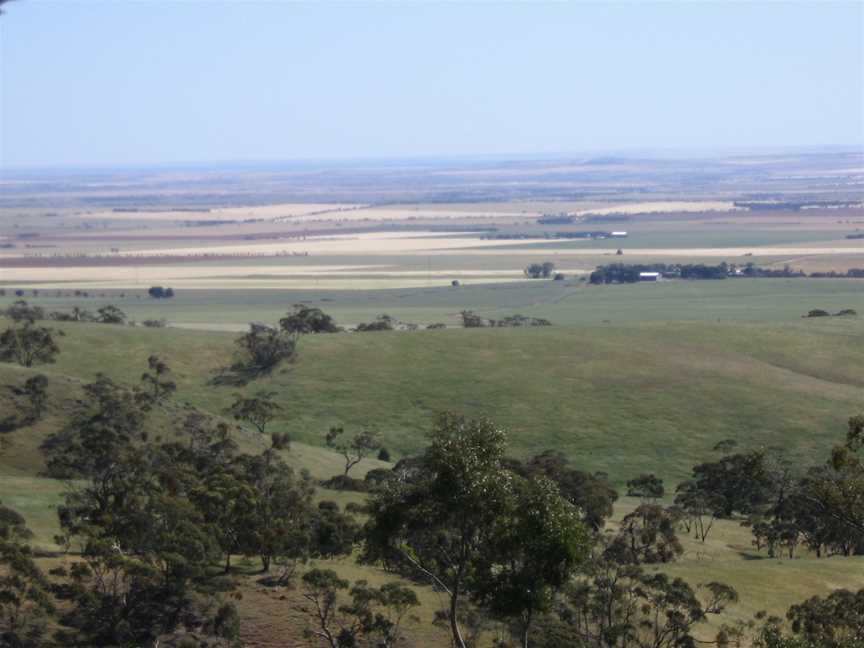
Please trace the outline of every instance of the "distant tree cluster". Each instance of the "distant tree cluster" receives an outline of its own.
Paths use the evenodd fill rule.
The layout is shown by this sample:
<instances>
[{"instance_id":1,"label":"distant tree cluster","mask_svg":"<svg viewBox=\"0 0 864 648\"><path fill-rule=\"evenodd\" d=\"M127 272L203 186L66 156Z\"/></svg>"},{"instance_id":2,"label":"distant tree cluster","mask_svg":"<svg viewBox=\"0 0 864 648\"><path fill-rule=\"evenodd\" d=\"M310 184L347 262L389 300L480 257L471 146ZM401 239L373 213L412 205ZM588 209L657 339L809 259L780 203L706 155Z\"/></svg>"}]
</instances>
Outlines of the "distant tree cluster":
<instances>
[{"instance_id":1,"label":"distant tree cluster","mask_svg":"<svg viewBox=\"0 0 864 648\"><path fill-rule=\"evenodd\" d=\"M712 280L732 278L864 278L864 269L851 269L845 272L815 272L808 274L802 270L796 270L787 265L782 268L767 268L756 266L753 262L742 265L722 263L715 266L703 264L630 264L616 263L598 266L589 278L590 284L633 283L640 281L640 272L656 272L669 279Z\"/></svg>"},{"instance_id":2,"label":"distant tree cluster","mask_svg":"<svg viewBox=\"0 0 864 648\"><path fill-rule=\"evenodd\" d=\"M153 286L148 289L148 294L151 298L158 299L169 299L174 297L175 295L173 288L167 287L157 286Z\"/></svg>"},{"instance_id":3,"label":"distant tree cluster","mask_svg":"<svg viewBox=\"0 0 864 648\"><path fill-rule=\"evenodd\" d=\"M551 322L547 319L530 317L519 314L505 317L499 320L488 318L484 318L469 310L464 310L460 312L463 328L504 327L525 327L550 326Z\"/></svg>"},{"instance_id":4,"label":"distant tree cluster","mask_svg":"<svg viewBox=\"0 0 864 648\"><path fill-rule=\"evenodd\" d=\"M525 276L531 279L547 279L553 276L555 265L554 263L548 261L541 263L532 263L524 269Z\"/></svg>"},{"instance_id":5,"label":"distant tree cluster","mask_svg":"<svg viewBox=\"0 0 864 648\"><path fill-rule=\"evenodd\" d=\"M714 266L699 264L630 264L616 263L600 266L590 275L589 280L592 284L627 283L634 283L640 281L640 274L647 272L656 272L667 278L673 278L699 280L710 280L725 279L735 275L736 268L724 262Z\"/></svg>"},{"instance_id":6,"label":"distant tree cluster","mask_svg":"<svg viewBox=\"0 0 864 648\"><path fill-rule=\"evenodd\" d=\"M831 313L822 309L813 309L801 317L807 318L815 318L832 316ZM844 317L852 317L857 316L857 310L851 309L843 309L833 314L833 316Z\"/></svg>"},{"instance_id":7,"label":"distant tree cluster","mask_svg":"<svg viewBox=\"0 0 864 648\"><path fill-rule=\"evenodd\" d=\"M353 330L356 332L397 331L416 331L420 330L424 327L415 323L401 321L394 317L387 314L380 314L371 322L358 324ZM438 323L434 323L425 327L427 329L433 329L447 328L444 324Z\"/></svg>"}]
</instances>

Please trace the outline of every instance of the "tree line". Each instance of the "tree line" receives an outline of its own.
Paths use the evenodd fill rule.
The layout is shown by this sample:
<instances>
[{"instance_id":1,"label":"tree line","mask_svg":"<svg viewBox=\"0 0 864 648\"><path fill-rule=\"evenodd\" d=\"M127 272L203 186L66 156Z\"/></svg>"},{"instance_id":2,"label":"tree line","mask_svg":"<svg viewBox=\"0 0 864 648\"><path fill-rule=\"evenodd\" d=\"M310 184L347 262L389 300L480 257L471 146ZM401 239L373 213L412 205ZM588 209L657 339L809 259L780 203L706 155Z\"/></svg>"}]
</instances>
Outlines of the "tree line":
<instances>
[{"instance_id":1,"label":"tree line","mask_svg":"<svg viewBox=\"0 0 864 648\"><path fill-rule=\"evenodd\" d=\"M808 274L802 270L796 270L787 265L782 268L767 268L757 266L751 262L741 265L722 262L716 265L698 264L666 264L662 263L644 264L633 264L615 263L597 266L588 278L591 284L632 283L640 281L640 272L658 272L663 278L697 280L719 280L731 278L864 278L864 269L853 268L843 272L812 272Z\"/></svg>"}]
</instances>

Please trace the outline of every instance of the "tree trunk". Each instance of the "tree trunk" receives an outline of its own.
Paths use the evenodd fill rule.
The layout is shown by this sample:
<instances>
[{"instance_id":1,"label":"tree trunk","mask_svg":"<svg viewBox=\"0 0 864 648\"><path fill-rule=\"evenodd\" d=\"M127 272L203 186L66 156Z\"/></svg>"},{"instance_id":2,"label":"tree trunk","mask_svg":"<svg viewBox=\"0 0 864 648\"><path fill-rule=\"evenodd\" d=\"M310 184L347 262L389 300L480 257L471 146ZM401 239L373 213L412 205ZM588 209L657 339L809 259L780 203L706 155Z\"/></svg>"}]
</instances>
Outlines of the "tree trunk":
<instances>
[{"instance_id":1,"label":"tree trunk","mask_svg":"<svg viewBox=\"0 0 864 648\"><path fill-rule=\"evenodd\" d=\"M531 611L528 611L522 621L521 644L522 648L529 648L529 632L532 620L533 615Z\"/></svg>"},{"instance_id":2,"label":"tree trunk","mask_svg":"<svg viewBox=\"0 0 864 648\"><path fill-rule=\"evenodd\" d=\"M227 574L230 572L231 560L231 556L230 552L226 554L226 559L225 564L224 573Z\"/></svg>"},{"instance_id":3,"label":"tree trunk","mask_svg":"<svg viewBox=\"0 0 864 648\"><path fill-rule=\"evenodd\" d=\"M458 589L455 589L451 595L450 614L450 622L452 635L456 648L467 648L466 644L461 634L457 618L458 600Z\"/></svg>"}]
</instances>

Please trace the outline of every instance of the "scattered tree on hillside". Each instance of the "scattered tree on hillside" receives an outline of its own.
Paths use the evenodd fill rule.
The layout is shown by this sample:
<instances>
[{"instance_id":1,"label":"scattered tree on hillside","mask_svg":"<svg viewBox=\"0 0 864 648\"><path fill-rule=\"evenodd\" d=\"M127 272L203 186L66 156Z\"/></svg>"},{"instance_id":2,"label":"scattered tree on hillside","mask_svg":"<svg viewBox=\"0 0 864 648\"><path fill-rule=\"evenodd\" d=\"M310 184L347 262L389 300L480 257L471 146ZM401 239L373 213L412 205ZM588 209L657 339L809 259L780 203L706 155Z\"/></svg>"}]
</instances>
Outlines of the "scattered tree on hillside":
<instances>
[{"instance_id":1,"label":"scattered tree on hillside","mask_svg":"<svg viewBox=\"0 0 864 648\"><path fill-rule=\"evenodd\" d=\"M42 443L41 448L46 457L46 468L49 475L56 478L75 479L88 479L96 483L102 483L116 475L118 467L137 444L146 439L144 424L147 415L139 397L134 391L117 384L106 376L99 374L95 381L83 386L84 396L62 429L48 436Z\"/></svg>"},{"instance_id":2,"label":"scattered tree on hillside","mask_svg":"<svg viewBox=\"0 0 864 648\"><path fill-rule=\"evenodd\" d=\"M221 369L213 380L213 384L223 384L241 386L260 377L272 373L280 364L296 361L298 336L294 334L289 334L266 325L252 323L248 332L235 340L236 352L234 362L230 367Z\"/></svg>"},{"instance_id":3,"label":"scattered tree on hillside","mask_svg":"<svg viewBox=\"0 0 864 648\"><path fill-rule=\"evenodd\" d=\"M167 398L176 391L177 387L176 383L171 376L171 371L166 362L156 355L150 355L148 358L148 371L141 375L141 380L144 392L148 395L152 403L156 404L161 402Z\"/></svg>"},{"instance_id":4,"label":"scattered tree on hillside","mask_svg":"<svg viewBox=\"0 0 864 648\"><path fill-rule=\"evenodd\" d=\"M44 311L40 306L30 306L26 300L17 300L4 311L5 316L17 323L24 322L32 323L45 318Z\"/></svg>"},{"instance_id":5,"label":"scattered tree on hillside","mask_svg":"<svg viewBox=\"0 0 864 648\"><path fill-rule=\"evenodd\" d=\"M53 610L49 582L35 562L32 549L26 544L33 534L25 526L24 518L15 511L0 504L0 646L12 648L40 648L47 628L47 617Z\"/></svg>"},{"instance_id":6,"label":"scattered tree on hillside","mask_svg":"<svg viewBox=\"0 0 864 648\"><path fill-rule=\"evenodd\" d=\"M277 414L281 407L274 401L275 392L260 391L255 397L247 398L239 394L235 395L235 401L226 409L226 413L236 420L248 422L254 426L263 435L267 425Z\"/></svg>"},{"instance_id":7,"label":"scattered tree on hillside","mask_svg":"<svg viewBox=\"0 0 864 648\"><path fill-rule=\"evenodd\" d=\"M736 513L747 515L758 510L771 501L776 484L771 473L764 450L728 455L715 462L707 462L693 467L693 488L703 493L710 494L711 501L716 507L715 513L718 517L729 518Z\"/></svg>"},{"instance_id":8,"label":"scattered tree on hillside","mask_svg":"<svg viewBox=\"0 0 864 648\"><path fill-rule=\"evenodd\" d=\"M25 418L28 424L32 424L40 420L44 414L47 398L48 378L40 373L27 379L22 390L22 394L26 398L28 409Z\"/></svg>"},{"instance_id":9,"label":"scattered tree on hillside","mask_svg":"<svg viewBox=\"0 0 864 648\"><path fill-rule=\"evenodd\" d=\"M97 309L97 322L107 324L122 325L126 323L127 317L125 313L119 308L113 305L107 305Z\"/></svg>"},{"instance_id":10,"label":"scattered tree on hillside","mask_svg":"<svg viewBox=\"0 0 864 648\"><path fill-rule=\"evenodd\" d=\"M468 584L474 567L481 558L495 529L496 518L503 510L510 495L511 480L502 465L505 447L505 433L487 420L474 421L451 415L441 415L431 435L431 444L415 477L409 481L399 482L400 488L387 489L375 494L370 505L363 559L374 562L383 562L404 574L426 578L449 599L449 622L452 639L457 648L468 648L459 623L461 605L467 597Z\"/></svg>"},{"instance_id":11,"label":"scattered tree on hillside","mask_svg":"<svg viewBox=\"0 0 864 648\"><path fill-rule=\"evenodd\" d=\"M722 507L718 497L711 491L707 491L694 481L689 480L681 483L676 489L675 503L673 509L679 512L681 522L688 533L692 530L695 537L704 543L712 528L718 512Z\"/></svg>"},{"instance_id":12,"label":"scattered tree on hillside","mask_svg":"<svg viewBox=\"0 0 864 648\"><path fill-rule=\"evenodd\" d=\"M675 517L667 510L655 504L642 504L622 519L618 531L609 544L606 550L607 557L620 564L631 564L635 565L672 562L684 551L677 537Z\"/></svg>"},{"instance_id":13,"label":"scattered tree on hillside","mask_svg":"<svg viewBox=\"0 0 864 648\"><path fill-rule=\"evenodd\" d=\"M28 321L21 325L13 326L5 330L0 336L0 361L9 362L15 362L26 367L31 367L35 364L53 363L60 350L54 339L55 330L45 327L37 326Z\"/></svg>"},{"instance_id":14,"label":"scattered tree on hillside","mask_svg":"<svg viewBox=\"0 0 864 648\"><path fill-rule=\"evenodd\" d=\"M627 495L633 497L638 497L644 501L661 499L665 493L663 480L657 477L653 474L643 474L638 477L627 481Z\"/></svg>"},{"instance_id":15,"label":"scattered tree on hillside","mask_svg":"<svg viewBox=\"0 0 864 648\"><path fill-rule=\"evenodd\" d=\"M350 469L367 457L381 448L380 434L377 430L365 428L349 439L344 438L345 431L343 427L338 427L331 427L325 436L326 445L340 453L345 461L344 476L348 476Z\"/></svg>"},{"instance_id":16,"label":"scattered tree on hillside","mask_svg":"<svg viewBox=\"0 0 864 648\"><path fill-rule=\"evenodd\" d=\"M359 645L359 640L366 640L381 648L389 648L397 645L402 637L400 626L413 607L419 606L420 602L413 590L397 583L389 583L376 588L368 585L367 581L359 581L352 586L348 581L340 578L335 571L315 568L303 575L303 596L311 605L307 612L314 620L314 624L303 632L308 638L318 638L331 648L342 648ZM349 593L351 604L339 604L339 597L342 592Z\"/></svg>"},{"instance_id":17,"label":"scattered tree on hillside","mask_svg":"<svg viewBox=\"0 0 864 648\"><path fill-rule=\"evenodd\" d=\"M521 646L528 648L531 629L537 617L552 610L557 592L568 583L587 556L591 541L589 531L581 521L577 509L561 497L557 487L550 479L541 478L534 480L514 479L514 491L506 509L498 518L487 549L478 560L472 598L480 602L496 616L516 620Z\"/></svg>"},{"instance_id":18,"label":"scattered tree on hillside","mask_svg":"<svg viewBox=\"0 0 864 648\"><path fill-rule=\"evenodd\" d=\"M324 313L321 309L300 304L295 304L292 311L279 321L280 326L286 333L294 334L335 333L341 331L331 316Z\"/></svg>"},{"instance_id":19,"label":"scattered tree on hillside","mask_svg":"<svg viewBox=\"0 0 864 648\"><path fill-rule=\"evenodd\" d=\"M700 586L695 590L682 578L673 578L663 573L646 572L638 565L625 565L606 559L600 559L591 563L586 576L567 590L566 603L559 612L565 629L570 629L569 644L595 646L599 648L683 648L698 645L693 630L711 615L717 615L738 598L736 591L723 583L712 582Z\"/></svg>"},{"instance_id":20,"label":"scattered tree on hillside","mask_svg":"<svg viewBox=\"0 0 864 648\"><path fill-rule=\"evenodd\" d=\"M527 479L534 480L543 477L550 479L556 484L561 495L581 512L582 520L590 529L596 531L602 528L605 522L613 513L613 505L619 495L603 475L588 473L572 468L563 453L556 451L545 451L524 463L510 458L505 460L507 467L515 473Z\"/></svg>"}]
</instances>

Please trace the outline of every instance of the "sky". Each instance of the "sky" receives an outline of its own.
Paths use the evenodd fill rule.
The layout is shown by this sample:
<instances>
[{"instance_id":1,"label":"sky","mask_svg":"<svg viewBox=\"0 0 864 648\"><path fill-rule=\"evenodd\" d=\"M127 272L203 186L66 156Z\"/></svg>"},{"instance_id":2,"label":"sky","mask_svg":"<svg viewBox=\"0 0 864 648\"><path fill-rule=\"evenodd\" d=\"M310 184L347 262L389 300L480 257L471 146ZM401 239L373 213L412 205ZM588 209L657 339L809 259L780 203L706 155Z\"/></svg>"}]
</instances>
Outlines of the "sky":
<instances>
[{"instance_id":1,"label":"sky","mask_svg":"<svg viewBox=\"0 0 864 648\"><path fill-rule=\"evenodd\" d=\"M18 0L5 4L0 20L0 167L461 156L480 155L552 155L596 151L853 146L864 146L864 3L705 2L593 4L577 2L353 2L89 0Z\"/></svg>"}]
</instances>

